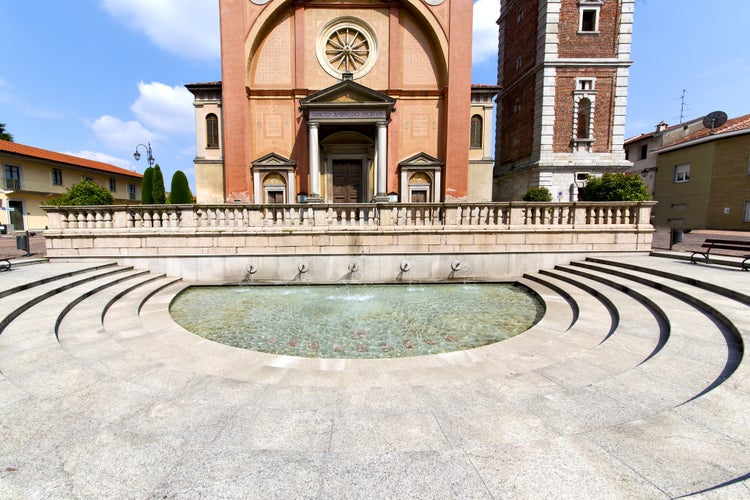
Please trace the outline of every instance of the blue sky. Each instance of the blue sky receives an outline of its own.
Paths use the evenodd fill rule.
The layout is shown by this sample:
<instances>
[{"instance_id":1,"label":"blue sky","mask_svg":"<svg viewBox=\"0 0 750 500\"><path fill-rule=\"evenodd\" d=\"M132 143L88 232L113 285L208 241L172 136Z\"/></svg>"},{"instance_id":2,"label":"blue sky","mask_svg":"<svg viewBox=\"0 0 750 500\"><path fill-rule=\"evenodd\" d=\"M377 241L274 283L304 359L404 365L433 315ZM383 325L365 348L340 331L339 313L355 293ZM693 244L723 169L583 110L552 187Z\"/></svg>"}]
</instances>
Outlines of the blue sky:
<instances>
[{"instance_id":1,"label":"blue sky","mask_svg":"<svg viewBox=\"0 0 750 500\"><path fill-rule=\"evenodd\" d=\"M107 162L142 172L146 165L145 156L137 163L132 155L136 145L150 143L168 182L175 169L184 170L194 187L193 160L195 153L194 121L191 96L182 85L189 83L220 80L218 21L218 0L0 0L0 29L5 43L0 55L0 120L19 143ZM650 131L662 119L671 124L679 122L682 91L686 90L684 115L687 120L721 109L731 117L750 113L747 97L750 86L750 36L745 22L750 16L750 3L733 0L636 0L626 137ZM473 79L474 83L496 83L497 20L500 0L479 0L475 3Z\"/></svg>"}]
</instances>

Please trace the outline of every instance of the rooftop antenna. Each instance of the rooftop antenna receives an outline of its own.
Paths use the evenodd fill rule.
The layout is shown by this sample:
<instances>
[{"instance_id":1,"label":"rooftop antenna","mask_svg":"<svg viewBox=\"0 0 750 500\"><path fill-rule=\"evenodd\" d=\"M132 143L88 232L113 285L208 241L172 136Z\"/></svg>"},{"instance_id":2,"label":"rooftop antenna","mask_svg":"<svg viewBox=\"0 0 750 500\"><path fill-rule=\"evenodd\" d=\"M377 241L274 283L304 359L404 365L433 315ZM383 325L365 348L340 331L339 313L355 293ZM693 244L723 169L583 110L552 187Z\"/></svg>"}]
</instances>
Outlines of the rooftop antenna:
<instances>
[{"instance_id":1,"label":"rooftop antenna","mask_svg":"<svg viewBox=\"0 0 750 500\"><path fill-rule=\"evenodd\" d=\"M715 111L710 113L704 117L702 123L705 128L710 128L713 134L715 128L720 127L726 123L728 117L726 113L722 111Z\"/></svg>"},{"instance_id":2,"label":"rooftop antenna","mask_svg":"<svg viewBox=\"0 0 750 500\"><path fill-rule=\"evenodd\" d=\"M686 91L687 90L683 89L681 99L681 105L680 118L679 123L683 123L684 116L685 98Z\"/></svg>"}]
</instances>

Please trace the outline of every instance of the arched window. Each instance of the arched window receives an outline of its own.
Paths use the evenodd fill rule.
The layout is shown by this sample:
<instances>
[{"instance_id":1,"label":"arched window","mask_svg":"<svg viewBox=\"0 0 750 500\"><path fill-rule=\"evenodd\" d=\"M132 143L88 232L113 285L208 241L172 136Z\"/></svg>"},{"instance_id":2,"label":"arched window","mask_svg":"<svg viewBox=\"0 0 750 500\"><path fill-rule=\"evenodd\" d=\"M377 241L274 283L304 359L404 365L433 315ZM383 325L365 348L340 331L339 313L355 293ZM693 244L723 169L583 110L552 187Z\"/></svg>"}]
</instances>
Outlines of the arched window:
<instances>
[{"instance_id":1,"label":"arched window","mask_svg":"<svg viewBox=\"0 0 750 500\"><path fill-rule=\"evenodd\" d=\"M590 139L591 100L587 98L583 98L579 100L578 107L578 112L576 128L576 139Z\"/></svg>"},{"instance_id":2,"label":"arched window","mask_svg":"<svg viewBox=\"0 0 750 500\"><path fill-rule=\"evenodd\" d=\"M286 203L286 181L283 175L277 172L273 172L266 175L263 180L263 186L265 193L265 202L268 204L279 204Z\"/></svg>"},{"instance_id":3,"label":"arched window","mask_svg":"<svg viewBox=\"0 0 750 500\"><path fill-rule=\"evenodd\" d=\"M219 136L218 117L213 113L206 116L206 126L207 148L219 148Z\"/></svg>"},{"instance_id":4,"label":"arched window","mask_svg":"<svg viewBox=\"0 0 750 500\"><path fill-rule=\"evenodd\" d=\"M429 174L425 172L416 172L409 178L409 201L412 203L427 203L431 202L432 180Z\"/></svg>"},{"instance_id":5,"label":"arched window","mask_svg":"<svg viewBox=\"0 0 750 500\"><path fill-rule=\"evenodd\" d=\"M482 148L482 142L483 128L482 117L478 115L473 115L471 119L470 142L470 148Z\"/></svg>"}]
</instances>

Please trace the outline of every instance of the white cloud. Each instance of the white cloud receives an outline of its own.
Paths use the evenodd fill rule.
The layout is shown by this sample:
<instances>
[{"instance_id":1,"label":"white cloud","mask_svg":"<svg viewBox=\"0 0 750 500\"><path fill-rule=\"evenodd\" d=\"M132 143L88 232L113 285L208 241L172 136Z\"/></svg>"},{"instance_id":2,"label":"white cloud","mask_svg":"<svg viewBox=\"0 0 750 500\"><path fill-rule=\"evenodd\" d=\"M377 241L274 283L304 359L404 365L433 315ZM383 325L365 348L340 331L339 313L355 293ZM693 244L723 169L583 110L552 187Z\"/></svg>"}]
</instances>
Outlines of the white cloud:
<instances>
[{"instance_id":1,"label":"white cloud","mask_svg":"<svg viewBox=\"0 0 750 500\"><path fill-rule=\"evenodd\" d=\"M164 133L194 134L194 119L193 96L185 87L180 85L172 87L159 82L145 83L141 81L138 85L139 97L130 107L136 117L148 127Z\"/></svg>"},{"instance_id":2,"label":"white cloud","mask_svg":"<svg viewBox=\"0 0 750 500\"><path fill-rule=\"evenodd\" d=\"M101 5L116 19L121 21L132 29L146 34L153 43L164 50L171 52L188 59L214 60L220 58L220 47L218 1L214 0L101 0Z\"/></svg>"},{"instance_id":3,"label":"white cloud","mask_svg":"<svg viewBox=\"0 0 750 500\"><path fill-rule=\"evenodd\" d=\"M134 149L134 145L147 141L151 141L157 136L152 132L148 130L138 121L124 121L109 115L103 115L94 121L91 126L98 139L106 146L114 149L126 151Z\"/></svg>"},{"instance_id":4,"label":"white cloud","mask_svg":"<svg viewBox=\"0 0 750 500\"><path fill-rule=\"evenodd\" d=\"M500 13L500 0L478 0L474 3L473 10L473 21L472 64L475 65L487 62L497 57L498 47L498 27L496 23Z\"/></svg>"},{"instance_id":5,"label":"white cloud","mask_svg":"<svg viewBox=\"0 0 750 500\"><path fill-rule=\"evenodd\" d=\"M135 170L131 161L129 160L119 158L99 152L84 150L79 152L64 152L63 154L70 155L91 160L105 163L117 166L131 170Z\"/></svg>"}]
</instances>

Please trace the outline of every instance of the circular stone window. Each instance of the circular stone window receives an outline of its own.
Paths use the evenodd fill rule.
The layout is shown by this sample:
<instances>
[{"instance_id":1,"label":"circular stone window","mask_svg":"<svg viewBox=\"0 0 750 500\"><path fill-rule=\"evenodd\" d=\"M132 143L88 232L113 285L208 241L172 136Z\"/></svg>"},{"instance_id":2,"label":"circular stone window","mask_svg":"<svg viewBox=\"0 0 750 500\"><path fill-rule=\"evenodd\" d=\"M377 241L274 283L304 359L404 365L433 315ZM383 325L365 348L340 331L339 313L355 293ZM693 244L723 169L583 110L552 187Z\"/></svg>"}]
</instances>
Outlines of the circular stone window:
<instances>
[{"instance_id":1,"label":"circular stone window","mask_svg":"<svg viewBox=\"0 0 750 500\"><path fill-rule=\"evenodd\" d=\"M343 73L352 73L354 79L364 77L373 67L377 58L377 41L373 31L364 21L351 17L343 17L332 20L325 25L317 42L317 57L320 64L327 73L335 78L340 79Z\"/></svg>"}]
</instances>

